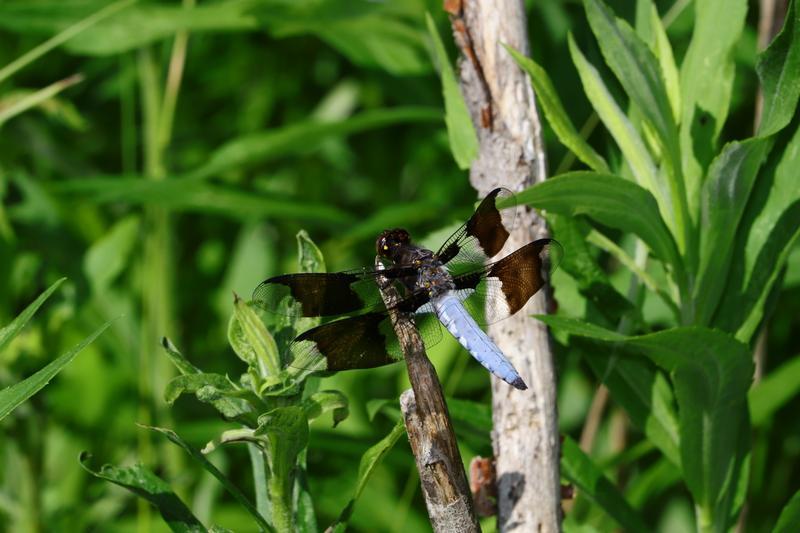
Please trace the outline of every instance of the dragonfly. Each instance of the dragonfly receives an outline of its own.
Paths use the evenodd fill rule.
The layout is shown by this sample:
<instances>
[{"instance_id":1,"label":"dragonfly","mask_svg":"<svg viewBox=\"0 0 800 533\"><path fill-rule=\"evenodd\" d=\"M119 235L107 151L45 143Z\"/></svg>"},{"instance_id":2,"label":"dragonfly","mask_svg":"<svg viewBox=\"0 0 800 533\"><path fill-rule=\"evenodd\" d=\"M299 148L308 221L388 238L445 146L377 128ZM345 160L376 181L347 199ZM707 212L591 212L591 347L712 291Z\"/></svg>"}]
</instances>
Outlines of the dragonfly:
<instances>
[{"instance_id":1,"label":"dragonfly","mask_svg":"<svg viewBox=\"0 0 800 533\"><path fill-rule=\"evenodd\" d=\"M300 273L280 275L263 281L254 291L253 300L266 311L305 317L322 317L329 320L298 335L290 344L291 366L312 373L372 368L394 363L404 358L391 318L391 312L401 313L412 318L427 347L435 345L442 338L441 325L488 371L518 389L525 390L527 386L517 370L487 334L485 328L518 312L549 280L563 254L563 248L556 240L549 238L535 240L498 260L492 261L505 245L514 227L517 210L513 192L497 187L484 198L469 219L434 252L412 242L409 232L400 228L383 231L376 240L377 268L367 268L331 273ZM388 309L381 294L380 281L394 286L400 296Z\"/></svg>"}]
</instances>

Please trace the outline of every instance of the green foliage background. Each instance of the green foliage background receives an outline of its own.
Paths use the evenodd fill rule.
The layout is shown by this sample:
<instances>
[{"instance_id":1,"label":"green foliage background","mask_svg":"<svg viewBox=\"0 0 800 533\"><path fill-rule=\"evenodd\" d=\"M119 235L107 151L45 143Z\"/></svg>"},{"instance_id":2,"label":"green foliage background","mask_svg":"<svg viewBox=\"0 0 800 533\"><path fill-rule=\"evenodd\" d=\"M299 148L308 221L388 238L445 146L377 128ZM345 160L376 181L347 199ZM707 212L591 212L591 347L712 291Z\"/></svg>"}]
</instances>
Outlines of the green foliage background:
<instances>
[{"instance_id":1,"label":"green foliage background","mask_svg":"<svg viewBox=\"0 0 800 533\"><path fill-rule=\"evenodd\" d=\"M298 270L296 234L304 228L321 249L329 272L371 263L374 236L385 227L402 226L433 246L470 213L475 198L464 169L458 105L442 97L453 89L443 55L456 56L440 3L422 0L383 2L246 0L170 2L36 1L0 1L0 65L12 65L46 40L94 16L75 36L17 69L0 69L0 324L7 324L44 290L65 275L68 280L0 355L0 383L4 388L34 373L114 318L108 330L76 356L47 388L4 419L0 444L0 526L10 531L160 531L166 527L145 503L83 471L77 457L86 449L100 462L129 465L138 460L159 474L202 522L241 531L256 531L252 517L215 479L164 438L135 424L170 427L195 449L232 427L207 405L184 397L168 408L163 393L175 371L160 345L166 334L192 363L208 372L238 376L247 369L227 343L234 291L245 297L266 276ZM745 522L749 531L770 531L799 484L800 427L795 420L800 369L796 364L800 285L800 254L795 246L765 303L766 326L739 340L764 346L766 357L760 395L750 394L752 436ZM611 400L586 462L572 461L564 470L570 480L603 472L621 491L580 486L566 524L609 530L629 506L648 527L672 531L696 528L692 496L669 459L679 454L627 419L636 417ZM312 422L307 455L310 490L320 527L332 522L353 497L362 453L393 430L392 405L408 385L402 365L343 374L323 379L322 388L341 390L349 400L350 416L333 429L331 413ZM627 105L632 88L618 82L592 34L581 2L527 2L533 59L545 70L572 124L592 123L592 109L575 66L576 46L596 68L616 101ZM350 526L357 531L420 531L429 528L409 447L402 437L374 472L355 506ZM757 4L751 1L742 32L731 49L734 69L727 120L716 125L720 146L699 146L708 135L696 133L695 154L706 167L723 142L754 135ZM597 385L595 353L602 347L559 333L557 349L560 430L578 441ZM452 342L445 341L431 352L449 396L489 405L489 376ZM553 282L562 315L583 317L598 300L603 313L619 317L625 306L607 292L589 297L579 277L562 271ZM695 2L656 2L678 66L684 61L695 24ZM569 148L597 172L621 168L626 148L602 128L586 129L589 149L577 142ZM678 325L663 295L652 289L637 296L639 334ZM207 456L249 496L255 489L246 448L229 446ZM492 453L483 415L468 406L458 430L464 458ZM551 173L584 169L561 143L566 136L549 114L545 129ZM591 253L618 292L625 294L633 276L615 252ZM634 257L635 241L614 223L600 220L604 238ZM170 85L171 59L188 37L181 85ZM621 341L562 319L550 323L576 335ZM618 17L635 22L637 1L608 2ZM583 236L570 243L556 218L550 220L570 255L581 256ZM736 311L706 323L734 333L742 320ZM656 263L647 274L663 289L667 277ZM443 37L444 50L431 38L426 11ZM524 200L534 204L547 200L544 189ZM722 306L736 307L720 285ZM775 153L791 141L777 137ZM372 419L383 398L389 407ZM777 104L767 113L789 113ZM722 35L704 46L721 46ZM796 184L784 196L797 198ZM591 244L609 244L590 234Z\"/></svg>"}]
</instances>

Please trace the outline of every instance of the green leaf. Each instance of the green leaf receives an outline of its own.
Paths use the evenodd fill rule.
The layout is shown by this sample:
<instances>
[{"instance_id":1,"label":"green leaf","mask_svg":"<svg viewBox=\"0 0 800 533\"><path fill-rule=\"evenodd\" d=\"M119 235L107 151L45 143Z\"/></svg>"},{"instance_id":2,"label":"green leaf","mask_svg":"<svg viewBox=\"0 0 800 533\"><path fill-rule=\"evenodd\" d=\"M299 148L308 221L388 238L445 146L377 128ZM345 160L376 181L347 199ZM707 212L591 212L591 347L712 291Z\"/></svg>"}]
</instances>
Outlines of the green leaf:
<instances>
[{"instance_id":1,"label":"green leaf","mask_svg":"<svg viewBox=\"0 0 800 533\"><path fill-rule=\"evenodd\" d=\"M433 44L433 51L434 61L438 68L440 76L445 104L445 121L447 128L451 151L458 166L463 170L468 169L477 156L479 147L477 135L468 109L465 102L440 35L430 14L426 12L426 22Z\"/></svg>"},{"instance_id":2,"label":"green leaf","mask_svg":"<svg viewBox=\"0 0 800 533\"><path fill-rule=\"evenodd\" d=\"M702 214L700 229L700 251L698 277L693 294L695 305L695 323L709 324L718 304L727 280L737 228L744 212L759 171L772 145L771 139L752 138L745 141L728 143L712 164L703 191Z\"/></svg>"},{"instance_id":3,"label":"green leaf","mask_svg":"<svg viewBox=\"0 0 800 533\"><path fill-rule=\"evenodd\" d=\"M204 374L187 360L165 336L162 340L162 346L170 359L182 374L174 378L168 383L164 393L167 402L172 403L184 392L195 393L198 400L212 405L225 417L238 420L249 427L255 427L257 423L255 415L244 400L233 396L240 395L226 377L213 374ZM224 394L220 391L237 394ZM207 386L207 390L200 390Z\"/></svg>"},{"instance_id":4,"label":"green leaf","mask_svg":"<svg viewBox=\"0 0 800 533\"><path fill-rule=\"evenodd\" d=\"M643 240L657 257L673 268L678 274L682 276L682 263L671 235L659 215L656 203L652 195L646 190L632 182L616 176L589 172L580 171L563 174L540 183L521 192L516 195L517 202L566 216L585 215L602 224L635 234Z\"/></svg>"},{"instance_id":5,"label":"green leaf","mask_svg":"<svg viewBox=\"0 0 800 533\"><path fill-rule=\"evenodd\" d=\"M207 31L234 31L253 30L258 27L256 18L247 12L250 8L248 2L230 1L202 4L189 9L176 5L162 5L143 3L119 10L90 27L85 29L66 43L66 48L74 53L95 56L110 56L137 49L148 44L173 36L177 31L189 31L196 33ZM0 26L9 31L24 33L54 33L78 22L106 4L102 1L84 2L17 2L5 3L0 11Z\"/></svg>"},{"instance_id":6,"label":"green leaf","mask_svg":"<svg viewBox=\"0 0 800 533\"><path fill-rule=\"evenodd\" d=\"M0 70L0 84L19 70L35 61L42 56L90 28L104 19L134 4L137 0L122 0L109 4L104 2L91 6L79 6L83 11L76 16L62 21L63 30L18 58ZM56 31L48 25L55 21L62 9L68 10L74 6L64 2L48 5L43 2L32 3L28 2L9 3L5 2L0 7L0 26L10 31L26 32L37 27L37 23L47 25L49 31ZM96 12L86 11L86 7L97 10ZM18 18L14 18L16 12Z\"/></svg>"},{"instance_id":7,"label":"green leaf","mask_svg":"<svg viewBox=\"0 0 800 533\"><path fill-rule=\"evenodd\" d=\"M394 446L399 439L405 432L405 427L402 420L395 425L390 433L380 441L368 449L363 455L360 461L356 486L352 497L335 522L331 526L331 528L343 527L349 520L353 513L356 501L359 499L366 485L375 469L382 461L385 456Z\"/></svg>"},{"instance_id":8,"label":"green leaf","mask_svg":"<svg viewBox=\"0 0 800 533\"><path fill-rule=\"evenodd\" d=\"M327 121L314 119L288 125L278 128L244 135L227 142L211 154L207 163L190 174L195 177L209 177L234 169L238 170L255 165L261 165L277 158L312 152L325 140L332 137L342 137L364 131L383 128L398 124L423 122L440 123L442 119L441 111L437 108L408 106L382 109L370 109L348 118L336 121Z\"/></svg>"},{"instance_id":9,"label":"green leaf","mask_svg":"<svg viewBox=\"0 0 800 533\"><path fill-rule=\"evenodd\" d=\"M673 465L681 467L680 451L679 424L675 406L675 397L666 377L646 362L632 358L618 356L615 349L610 356L605 353L598 353L594 346L582 348L578 339L571 342L577 347L581 347L580 351L597 378L607 386L613 399L623 407L635 426L642 430L650 441L656 446Z\"/></svg>"},{"instance_id":10,"label":"green leaf","mask_svg":"<svg viewBox=\"0 0 800 533\"><path fill-rule=\"evenodd\" d=\"M637 0L637 22L636 27L637 33L649 46L659 63L660 70L673 114L674 120L679 121L681 113L680 92L680 82L678 70L674 58L673 52L664 27L656 6L652 0Z\"/></svg>"},{"instance_id":11,"label":"green leaf","mask_svg":"<svg viewBox=\"0 0 800 533\"><path fill-rule=\"evenodd\" d=\"M613 483L605 477L601 469L580 448L570 437L566 436L561 445L561 459L562 475L577 487L584 494L597 504L606 513L612 518L626 531L650 531L636 511L631 506Z\"/></svg>"},{"instance_id":12,"label":"green leaf","mask_svg":"<svg viewBox=\"0 0 800 533\"><path fill-rule=\"evenodd\" d=\"M800 491L797 491L783 509L772 533L790 533L796 530L797 524L800 523Z\"/></svg>"},{"instance_id":13,"label":"green leaf","mask_svg":"<svg viewBox=\"0 0 800 533\"><path fill-rule=\"evenodd\" d=\"M665 163L673 168L673 179L678 179L680 171L678 159L678 134L658 62L648 47L625 21L617 18L602 0L583 0L588 20L606 62L618 79L628 95L639 111L656 133L665 155Z\"/></svg>"},{"instance_id":14,"label":"green leaf","mask_svg":"<svg viewBox=\"0 0 800 533\"><path fill-rule=\"evenodd\" d=\"M758 132L760 136L772 135L788 125L795 113L800 92L800 14L796 1L792 1L787 10L782 30L765 51L760 54L756 67L763 93L763 104Z\"/></svg>"},{"instance_id":15,"label":"green leaf","mask_svg":"<svg viewBox=\"0 0 800 533\"><path fill-rule=\"evenodd\" d=\"M629 337L578 320L549 315L542 315L537 317L551 327L573 334L607 342L618 343L619 347L643 354L655 364L670 374L675 390L678 407L681 461L685 481L699 509L698 526L701 531L712 526L728 527L742 468L749 445L749 420L747 414L746 397L753 373L753 364L748 346L719 331L699 327L676 328L647 335Z\"/></svg>"},{"instance_id":16,"label":"green leaf","mask_svg":"<svg viewBox=\"0 0 800 533\"><path fill-rule=\"evenodd\" d=\"M55 282L21 312L12 322L0 329L0 352L2 352L8 345L19 333L43 304L58 288L67 278L61 278Z\"/></svg>"},{"instance_id":17,"label":"green leaf","mask_svg":"<svg viewBox=\"0 0 800 533\"><path fill-rule=\"evenodd\" d=\"M317 392L303 400L302 404L307 418L311 420L320 416L326 412L333 411L333 428L349 416L348 400L346 396L338 391L330 390Z\"/></svg>"},{"instance_id":18,"label":"green leaf","mask_svg":"<svg viewBox=\"0 0 800 533\"><path fill-rule=\"evenodd\" d=\"M796 355L777 369L773 370L759 382L752 387L748 394L751 422L754 427L758 427L764 424L775 412L800 393L800 356Z\"/></svg>"},{"instance_id":19,"label":"green leaf","mask_svg":"<svg viewBox=\"0 0 800 533\"><path fill-rule=\"evenodd\" d=\"M229 323L228 332L228 340L235 352L249 367L258 371L262 377L269 376L274 378L279 375L281 366L277 345L274 339L256 312L254 304L249 304L236 296L234 302L234 312Z\"/></svg>"},{"instance_id":20,"label":"green leaf","mask_svg":"<svg viewBox=\"0 0 800 533\"><path fill-rule=\"evenodd\" d=\"M258 524L262 531L273 531L265 519L258 511L241 490L233 484L231 480L212 463L198 450L191 446L172 430L164 428L142 425L140 427L160 433L165 436L172 442L180 447L187 453L208 472L218 480L229 494L242 506L248 511Z\"/></svg>"},{"instance_id":21,"label":"green leaf","mask_svg":"<svg viewBox=\"0 0 800 533\"><path fill-rule=\"evenodd\" d=\"M576 280L580 293L595 306L597 310L611 322L618 322L624 314L634 311L634 305L613 287L605 272L601 269L587 244L587 236L590 232L589 225L579 219L550 212L547 217L548 223L554 235L569 253L565 254L559 267L566 272Z\"/></svg>"},{"instance_id":22,"label":"green leaf","mask_svg":"<svg viewBox=\"0 0 800 533\"><path fill-rule=\"evenodd\" d=\"M65 353L31 376L0 391L0 421L17 407L42 389L83 349L92 342L109 327L112 321L108 321L71 350ZM22 313L26 314L30 309L30 314L21 321L20 327L27 321L36 309L52 292L49 288L43 295ZM50 287L55 290L62 280L60 280ZM14 321L8 328L14 326Z\"/></svg>"},{"instance_id":23,"label":"green leaf","mask_svg":"<svg viewBox=\"0 0 800 533\"><path fill-rule=\"evenodd\" d=\"M588 143L577 130L570 119L546 71L536 62L510 47L506 46L506 50L510 53L519 66L528 74L534 87L537 101L543 110L550 125L561 143L565 146L594 171L608 173L609 169L606 162Z\"/></svg>"},{"instance_id":24,"label":"green leaf","mask_svg":"<svg viewBox=\"0 0 800 533\"><path fill-rule=\"evenodd\" d=\"M322 253L305 230L301 230L296 236L298 247L298 260L300 272L309 273L317 273L326 271L325 261Z\"/></svg>"},{"instance_id":25,"label":"green leaf","mask_svg":"<svg viewBox=\"0 0 800 533\"><path fill-rule=\"evenodd\" d=\"M797 186L796 170L800 164L800 127L796 126L790 137L791 128L786 128L777 137L776 146L772 149L769 164L760 172L749 199L735 240L728 281L720 303L714 316L714 326L729 331L736 331L737 338L748 343L762 321L766 301L781 273L795 244L800 236L800 190Z\"/></svg>"},{"instance_id":26,"label":"green leaf","mask_svg":"<svg viewBox=\"0 0 800 533\"><path fill-rule=\"evenodd\" d=\"M704 170L716 152L716 142L728 115L735 71L733 52L740 39L744 25L747 8L747 0L705 0L700 2L694 2L695 20L691 42L682 63L680 73L681 82L682 112L680 135L680 147L687 198L692 219L696 222L699 212L700 192Z\"/></svg>"},{"instance_id":27,"label":"green leaf","mask_svg":"<svg viewBox=\"0 0 800 533\"><path fill-rule=\"evenodd\" d=\"M343 2L339 0L320 0L309 2L288 2L279 0L262 3L263 7L250 10L269 28L273 35L280 38L306 34L313 34L335 48L356 64L364 67L381 68L394 75L401 76L427 74L431 68L425 59L424 34L394 3L368 2Z\"/></svg>"},{"instance_id":28,"label":"green leaf","mask_svg":"<svg viewBox=\"0 0 800 533\"><path fill-rule=\"evenodd\" d=\"M157 508L163 519L172 531L180 533L191 533L208 531L196 517L173 491L168 484L147 468L140 464L129 467L119 467L111 465L104 465L99 471L93 470L89 463L91 456L88 452L82 452L79 459L82 466L86 471L95 476L125 488L149 502Z\"/></svg>"},{"instance_id":29,"label":"green leaf","mask_svg":"<svg viewBox=\"0 0 800 533\"><path fill-rule=\"evenodd\" d=\"M571 57L580 77L585 93L595 111L618 145L636 180L639 185L646 188L658 198L663 194L660 190L656 179L657 169L641 137L625 114L620 108L603 81L598 71L584 56L570 33L568 40Z\"/></svg>"},{"instance_id":30,"label":"green leaf","mask_svg":"<svg viewBox=\"0 0 800 533\"><path fill-rule=\"evenodd\" d=\"M340 225L352 223L354 217L346 212L326 204L314 204L228 187L221 186L186 177L162 180L151 180L140 177L133 178L118 176L67 180L49 185L49 190L56 195L76 198L102 204L109 203L139 204L161 206L176 212L196 212L204 214L217 214L240 220L264 217Z\"/></svg>"},{"instance_id":31,"label":"green leaf","mask_svg":"<svg viewBox=\"0 0 800 533\"><path fill-rule=\"evenodd\" d=\"M93 243L84 257L83 269L96 295L106 290L126 267L138 239L140 226L140 220L138 216L132 215L117 221L104 236Z\"/></svg>"}]
</instances>

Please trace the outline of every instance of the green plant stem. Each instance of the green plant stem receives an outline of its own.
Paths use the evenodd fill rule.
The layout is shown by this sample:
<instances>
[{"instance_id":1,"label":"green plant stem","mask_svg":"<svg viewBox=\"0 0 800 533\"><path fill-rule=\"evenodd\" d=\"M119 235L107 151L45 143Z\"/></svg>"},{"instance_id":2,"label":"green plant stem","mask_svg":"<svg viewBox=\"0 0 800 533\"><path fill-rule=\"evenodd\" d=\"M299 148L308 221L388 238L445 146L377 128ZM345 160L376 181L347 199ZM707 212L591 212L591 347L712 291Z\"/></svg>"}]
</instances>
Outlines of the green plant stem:
<instances>
[{"instance_id":1,"label":"green plant stem","mask_svg":"<svg viewBox=\"0 0 800 533\"><path fill-rule=\"evenodd\" d=\"M88 28L123 9L132 5L138 0L121 0L103 8L91 15L67 28L10 63L0 70L0 84L14 74L37 59L75 36Z\"/></svg>"}]
</instances>

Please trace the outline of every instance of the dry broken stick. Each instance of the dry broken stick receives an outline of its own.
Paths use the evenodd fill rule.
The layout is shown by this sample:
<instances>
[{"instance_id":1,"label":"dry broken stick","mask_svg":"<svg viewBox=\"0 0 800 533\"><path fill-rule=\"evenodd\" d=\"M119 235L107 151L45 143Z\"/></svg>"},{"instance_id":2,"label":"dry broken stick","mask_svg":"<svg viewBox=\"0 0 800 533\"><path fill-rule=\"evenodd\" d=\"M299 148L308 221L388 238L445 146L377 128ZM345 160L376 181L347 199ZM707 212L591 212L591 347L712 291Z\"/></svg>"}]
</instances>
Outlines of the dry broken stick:
<instances>
[{"instance_id":1,"label":"dry broken stick","mask_svg":"<svg viewBox=\"0 0 800 533\"><path fill-rule=\"evenodd\" d=\"M470 170L470 182L482 195L499 185L517 192L545 179L546 171L541 126L530 81L503 46L509 46L528 56L527 22L523 0L445 0L444 9L450 14L454 38L462 54L460 61L460 85L478 135L479 153ZM529 391L518 391L493 378L493 445L496 459L499 531L560 531L560 502L559 451L555 399L555 379L549 335L543 324L531 318L530 314L545 313L548 308L546 291L540 291L521 312L489 328L489 334L529 385ZM544 221L531 210L518 212L518 223L504 250L513 250L535 239L548 236Z\"/></svg>"},{"instance_id":2,"label":"dry broken stick","mask_svg":"<svg viewBox=\"0 0 800 533\"><path fill-rule=\"evenodd\" d=\"M435 371L426 354L424 344L411 317L392 309L400 297L386 278L378 277L378 282L384 302L389 310L393 325L403 352L412 388L401 395L400 401L409 440L418 469L422 488L433 530L437 532L476 532L480 531L463 465L441 386ZM376 257L376 268L382 268L380 261Z\"/></svg>"}]
</instances>

